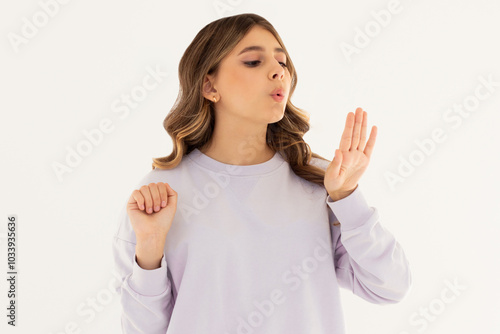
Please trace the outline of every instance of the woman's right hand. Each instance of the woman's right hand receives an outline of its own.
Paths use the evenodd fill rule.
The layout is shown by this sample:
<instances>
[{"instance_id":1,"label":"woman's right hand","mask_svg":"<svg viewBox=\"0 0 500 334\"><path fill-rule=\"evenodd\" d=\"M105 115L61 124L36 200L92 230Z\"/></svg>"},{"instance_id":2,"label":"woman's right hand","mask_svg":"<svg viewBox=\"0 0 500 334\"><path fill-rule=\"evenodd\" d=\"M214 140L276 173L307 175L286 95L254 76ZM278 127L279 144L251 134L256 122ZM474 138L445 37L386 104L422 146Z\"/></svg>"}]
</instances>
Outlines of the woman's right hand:
<instances>
[{"instance_id":1,"label":"woman's right hand","mask_svg":"<svg viewBox=\"0 0 500 334\"><path fill-rule=\"evenodd\" d=\"M140 189L133 191L127 204L127 213L130 219L134 231L136 235L137 243L144 241L155 241L164 244L167 234L172 224L175 214L177 206L177 194L167 183L159 182L147 185L143 185Z\"/></svg>"}]
</instances>

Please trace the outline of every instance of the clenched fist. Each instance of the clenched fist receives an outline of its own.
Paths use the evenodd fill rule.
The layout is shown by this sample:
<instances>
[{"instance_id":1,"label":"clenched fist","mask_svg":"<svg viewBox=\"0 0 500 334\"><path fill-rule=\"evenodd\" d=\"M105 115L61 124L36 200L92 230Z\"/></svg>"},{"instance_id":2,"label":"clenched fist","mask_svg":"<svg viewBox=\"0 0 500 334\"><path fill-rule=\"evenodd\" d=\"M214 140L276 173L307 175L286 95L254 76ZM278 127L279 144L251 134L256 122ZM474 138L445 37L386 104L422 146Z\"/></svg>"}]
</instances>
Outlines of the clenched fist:
<instances>
[{"instance_id":1,"label":"clenched fist","mask_svg":"<svg viewBox=\"0 0 500 334\"><path fill-rule=\"evenodd\" d=\"M130 219L134 231L136 235L137 243L144 241L154 241L159 243L164 242L173 220L177 206L177 194L167 183L160 182L142 186L139 190L134 190L131 195L127 204L127 213Z\"/></svg>"}]
</instances>

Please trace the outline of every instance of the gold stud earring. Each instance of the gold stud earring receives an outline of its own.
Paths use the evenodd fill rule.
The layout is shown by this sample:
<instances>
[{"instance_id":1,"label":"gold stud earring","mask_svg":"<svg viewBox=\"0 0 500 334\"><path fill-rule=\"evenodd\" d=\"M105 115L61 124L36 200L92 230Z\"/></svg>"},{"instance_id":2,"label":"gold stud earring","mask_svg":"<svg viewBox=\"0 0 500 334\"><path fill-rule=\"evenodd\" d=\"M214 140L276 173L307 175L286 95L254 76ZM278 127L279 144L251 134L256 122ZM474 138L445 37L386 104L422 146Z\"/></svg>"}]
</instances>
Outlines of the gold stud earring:
<instances>
[{"instance_id":1,"label":"gold stud earring","mask_svg":"<svg viewBox=\"0 0 500 334\"><path fill-rule=\"evenodd\" d=\"M213 98L215 103L216 101L217 103L216 97Z\"/></svg>"}]
</instances>

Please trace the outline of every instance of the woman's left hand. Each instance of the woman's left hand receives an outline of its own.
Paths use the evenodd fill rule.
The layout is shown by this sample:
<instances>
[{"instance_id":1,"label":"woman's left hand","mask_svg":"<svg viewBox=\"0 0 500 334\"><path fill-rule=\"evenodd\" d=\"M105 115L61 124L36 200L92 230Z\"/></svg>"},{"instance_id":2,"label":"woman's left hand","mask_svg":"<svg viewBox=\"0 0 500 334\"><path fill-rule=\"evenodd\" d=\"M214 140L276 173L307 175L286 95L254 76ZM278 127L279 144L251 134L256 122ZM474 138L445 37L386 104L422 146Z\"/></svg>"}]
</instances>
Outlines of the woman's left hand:
<instances>
[{"instance_id":1,"label":"woman's left hand","mask_svg":"<svg viewBox=\"0 0 500 334\"><path fill-rule=\"evenodd\" d=\"M368 142L365 143L366 138L367 120L367 112L361 108L357 108L355 113L349 112L346 119L345 128L340 143L339 149L335 150L335 154L334 158L327 168L325 174L324 185L329 195L334 201L339 200L348 196L355 190L362 175L368 166L371 154L374 148L377 132L377 127L373 125Z\"/></svg>"}]
</instances>

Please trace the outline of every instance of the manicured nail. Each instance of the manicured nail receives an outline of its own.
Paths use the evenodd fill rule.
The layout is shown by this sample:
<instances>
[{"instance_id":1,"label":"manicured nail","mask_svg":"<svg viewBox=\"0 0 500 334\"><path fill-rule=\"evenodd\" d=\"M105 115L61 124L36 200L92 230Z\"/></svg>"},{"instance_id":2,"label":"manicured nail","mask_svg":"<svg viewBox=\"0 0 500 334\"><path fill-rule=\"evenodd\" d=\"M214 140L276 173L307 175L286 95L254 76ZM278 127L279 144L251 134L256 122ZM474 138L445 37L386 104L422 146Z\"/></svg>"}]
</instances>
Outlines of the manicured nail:
<instances>
[{"instance_id":1,"label":"manicured nail","mask_svg":"<svg viewBox=\"0 0 500 334\"><path fill-rule=\"evenodd\" d=\"M164 207L166 206L166 202L164 201L163 200L161 204L163 208Z\"/></svg>"}]
</instances>

